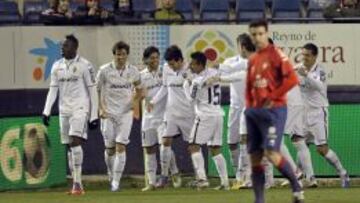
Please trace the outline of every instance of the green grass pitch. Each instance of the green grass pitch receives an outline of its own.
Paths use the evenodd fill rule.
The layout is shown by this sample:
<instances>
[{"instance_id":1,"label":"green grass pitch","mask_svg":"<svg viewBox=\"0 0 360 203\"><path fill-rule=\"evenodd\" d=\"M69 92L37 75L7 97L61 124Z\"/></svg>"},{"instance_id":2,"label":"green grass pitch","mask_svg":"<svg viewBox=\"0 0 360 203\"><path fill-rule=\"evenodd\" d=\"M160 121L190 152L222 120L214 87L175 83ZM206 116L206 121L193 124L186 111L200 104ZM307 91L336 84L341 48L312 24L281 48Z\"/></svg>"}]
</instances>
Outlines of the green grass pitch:
<instances>
[{"instance_id":1,"label":"green grass pitch","mask_svg":"<svg viewBox=\"0 0 360 203\"><path fill-rule=\"evenodd\" d=\"M66 190L63 188L50 189L45 191L28 191L6 192L0 193L0 203L64 203L68 202L81 203L162 203L252 203L253 201L252 190L228 191L215 191L211 189L208 189L200 191L184 188L180 189L171 189L173 188L148 192L142 192L137 189L125 189L119 192L114 193L110 192L103 187L99 188L92 187L94 188L88 188L85 195L81 196L69 196L65 194ZM317 189L310 189L306 190L306 203L360 203L360 188L340 189L342 188L319 188ZM283 189L271 189L266 192L267 203L291 203L291 194L289 189Z\"/></svg>"}]
</instances>

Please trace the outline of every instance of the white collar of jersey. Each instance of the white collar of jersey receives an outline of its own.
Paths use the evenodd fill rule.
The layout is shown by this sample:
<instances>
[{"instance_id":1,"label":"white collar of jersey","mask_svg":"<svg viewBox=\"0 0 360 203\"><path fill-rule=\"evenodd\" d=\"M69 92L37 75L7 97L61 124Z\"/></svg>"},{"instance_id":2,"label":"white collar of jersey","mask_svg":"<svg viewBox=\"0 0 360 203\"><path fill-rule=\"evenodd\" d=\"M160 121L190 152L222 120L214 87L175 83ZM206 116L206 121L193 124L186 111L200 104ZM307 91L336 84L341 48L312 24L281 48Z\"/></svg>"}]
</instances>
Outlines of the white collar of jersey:
<instances>
[{"instance_id":1,"label":"white collar of jersey","mask_svg":"<svg viewBox=\"0 0 360 203\"><path fill-rule=\"evenodd\" d=\"M114 59L110 64L111 68L116 69L117 69L116 66ZM128 69L126 68L130 65L128 64L130 63L126 62L124 67L125 68L121 70L123 70Z\"/></svg>"}]
</instances>

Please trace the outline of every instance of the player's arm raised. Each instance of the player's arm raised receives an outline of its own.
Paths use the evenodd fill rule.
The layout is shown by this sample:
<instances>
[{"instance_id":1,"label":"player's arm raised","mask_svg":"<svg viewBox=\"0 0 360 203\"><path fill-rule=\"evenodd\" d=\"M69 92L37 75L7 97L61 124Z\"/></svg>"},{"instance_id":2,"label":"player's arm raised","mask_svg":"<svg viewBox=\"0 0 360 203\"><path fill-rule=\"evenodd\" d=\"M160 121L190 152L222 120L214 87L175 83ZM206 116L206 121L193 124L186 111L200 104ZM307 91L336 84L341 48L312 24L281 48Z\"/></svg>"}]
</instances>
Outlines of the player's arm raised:
<instances>
[{"instance_id":1,"label":"player's arm raised","mask_svg":"<svg viewBox=\"0 0 360 203\"><path fill-rule=\"evenodd\" d=\"M326 92L326 86L327 88L326 79L326 74L324 70L320 67L319 68L318 66L319 70L315 76L315 77L307 72L305 71L304 70L303 76L304 76L302 80L305 84L307 86L320 92Z\"/></svg>"},{"instance_id":2,"label":"player's arm raised","mask_svg":"<svg viewBox=\"0 0 360 203\"><path fill-rule=\"evenodd\" d=\"M98 97L96 84L95 75L95 71L93 66L89 63L87 68L84 72L84 78L85 84L87 87L90 100L90 117L89 121L90 123L89 127L92 129L96 128L98 124L98 104L99 106Z\"/></svg>"},{"instance_id":3,"label":"player's arm raised","mask_svg":"<svg viewBox=\"0 0 360 203\"><path fill-rule=\"evenodd\" d=\"M57 73L55 67L56 66L55 63L52 68L51 76L51 80L49 89L46 100L45 106L43 112L43 118L42 118L44 125L49 126L50 117L51 111L53 105L56 100L59 88Z\"/></svg>"}]
</instances>

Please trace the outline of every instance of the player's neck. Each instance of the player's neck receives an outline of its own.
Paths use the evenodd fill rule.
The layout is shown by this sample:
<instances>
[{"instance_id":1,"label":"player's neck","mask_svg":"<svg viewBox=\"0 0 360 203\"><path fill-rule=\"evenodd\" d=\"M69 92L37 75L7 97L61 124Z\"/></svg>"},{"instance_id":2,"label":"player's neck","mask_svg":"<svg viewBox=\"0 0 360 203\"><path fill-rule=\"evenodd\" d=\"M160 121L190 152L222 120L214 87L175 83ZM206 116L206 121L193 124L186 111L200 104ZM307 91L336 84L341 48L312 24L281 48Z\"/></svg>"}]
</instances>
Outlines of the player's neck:
<instances>
[{"instance_id":1,"label":"player's neck","mask_svg":"<svg viewBox=\"0 0 360 203\"><path fill-rule=\"evenodd\" d=\"M258 49L259 51L264 49L268 47L270 44L269 42L266 42L262 44L257 47L257 51Z\"/></svg>"},{"instance_id":2,"label":"player's neck","mask_svg":"<svg viewBox=\"0 0 360 203\"><path fill-rule=\"evenodd\" d=\"M149 73L150 72L157 72L158 68L159 67L152 67L148 66Z\"/></svg>"},{"instance_id":3,"label":"player's neck","mask_svg":"<svg viewBox=\"0 0 360 203\"><path fill-rule=\"evenodd\" d=\"M304 65L307 71L309 71L313 68L312 67L317 63L315 62L311 64L306 64L308 65L304 64Z\"/></svg>"},{"instance_id":4,"label":"player's neck","mask_svg":"<svg viewBox=\"0 0 360 203\"><path fill-rule=\"evenodd\" d=\"M121 70L125 69L126 65L126 63L124 64L116 64L116 68L117 70Z\"/></svg>"},{"instance_id":5,"label":"player's neck","mask_svg":"<svg viewBox=\"0 0 360 203\"><path fill-rule=\"evenodd\" d=\"M78 54L74 54L69 56L64 57L65 59L65 60L69 61L75 59L77 55Z\"/></svg>"}]
</instances>

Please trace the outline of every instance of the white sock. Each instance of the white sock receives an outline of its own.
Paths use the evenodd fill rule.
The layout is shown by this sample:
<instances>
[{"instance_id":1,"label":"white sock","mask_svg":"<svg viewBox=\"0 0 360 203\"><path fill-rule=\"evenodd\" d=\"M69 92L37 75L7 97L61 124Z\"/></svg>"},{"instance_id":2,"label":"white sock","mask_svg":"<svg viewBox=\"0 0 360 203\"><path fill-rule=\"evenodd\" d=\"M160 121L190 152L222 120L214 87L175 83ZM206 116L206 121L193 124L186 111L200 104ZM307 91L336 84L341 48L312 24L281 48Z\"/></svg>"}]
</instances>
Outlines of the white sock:
<instances>
[{"instance_id":1,"label":"white sock","mask_svg":"<svg viewBox=\"0 0 360 203\"><path fill-rule=\"evenodd\" d=\"M262 162L264 167L265 167L265 180L266 184L271 185L275 184L274 183L273 168L273 167L272 163L265 158L264 158Z\"/></svg>"},{"instance_id":2,"label":"white sock","mask_svg":"<svg viewBox=\"0 0 360 203\"><path fill-rule=\"evenodd\" d=\"M113 154L111 157L105 149L104 153L105 161L107 168L107 172L110 180L112 180L113 176L113 168L115 156Z\"/></svg>"},{"instance_id":3,"label":"white sock","mask_svg":"<svg viewBox=\"0 0 360 203\"><path fill-rule=\"evenodd\" d=\"M173 150L171 150L171 154L170 165L170 173L171 175L178 174L179 172L176 161L176 157L175 154Z\"/></svg>"},{"instance_id":4,"label":"white sock","mask_svg":"<svg viewBox=\"0 0 360 203\"><path fill-rule=\"evenodd\" d=\"M297 167L288 149L288 148L284 142L283 140L281 146L280 151L283 156L288 162L295 173L295 175L297 171Z\"/></svg>"},{"instance_id":5,"label":"white sock","mask_svg":"<svg viewBox=\"0 0 360 203\"><path fill-rule=\"evenodd\" d=\"M325 155L325 159L333 166L335 167L337 171L340 176L345 175L347 173L343 166L342 165L338 157L334 151L330 149L329 149L327 154Z\"/></svg>"},{"instance_id":6,"label":"white sock","mask_svg":"<svg viewBox=\"0 0 360 203\"><path fill-rule=\"evenodd\" d=\"M72 154L71 149L67 151L68 165L71 178L72 176L73 178L73 166L72 162L73 164L72 159Z\"/></svg>"},{"instance_id":7,"label":"white sock","mask_svg":"<svg viewBox=\"0 0 360 203\"><path fill-rule=\"evenodd\" d=\"M146 167L146 174L148 178L149 185L151 185L155 186L156 182L156 176L157 166L157 162L156 153L151 154L147 154L146 152L146 163L145 161Z\"/></svg>"},{"instance_id":8,"label":"white sock","mask_svg":"<svg viewBox=\"0 0 360 203\"><path fill-rule=\"evenodd\" d=\"M204 158L201 152L202 151L197 151L199 152L192 153L191 156L194 168L194 169L196 172L198 179L203 180L207 180L206 173L205 174Z\"/></svg>"},{"instance_id":9,"label":"white sock","mask_svg":"<svg viewBox=\"0 0 360 203\"><path fill-rule=\"evenodd\" d=\"M161 169L162 170L161 173L163 176L168 176L169 174L169 170L171 159L171 154L172 152L171 147L167 146L165 146L161 145L160 149L160 153Z\"/></svg>"},{"instance_id":10,"label":"white sock","mask_svg":"<svg viewBox=\"0 0 360 203\"><path fill-rule=\"evenodd\" d=\"M82 171L83 155L83 151L81 146L74 146L76 147L71 147L71 151L73 171L73 182L75 183L79 183L81 186L82 184L81 175Z\"/></svg>"},{"instance_id":11,"label":"white sock","mask_svg":"<svg viewBox=\"0 0 360 203\"><path fill-rule=\"evenodd\" d=\"M117 152L116 153L113 168L113 178L112 185L116 187L118 187L120 182L121 177L125 167L126 161L126 153L125 151L121 153Z\"/></svg>"},{"instance_id":12,"label":"white sock","mask_svg":"<svg viewBox=\"0 0 360 203\"><path fill-rule=\"evenodd\" d=\"M247 178L248 175L250 179L251 172L250 161L249 156L247 150L247 145L245 144L240 144L240 151L238 163L238 167L236 173L236 180L239 181L245 181Z\"/></svg>"},{"instance_id":13,"label":"white sock","mask_svg":"<svg viewBox=\"0 0 360 203\"><path fill-rule=\"evenodd\" d=\"M232 162L231 161L233 169L233 170L236 174L237 169L239 165L240 151L239 147L238 147L234 150L230 150L231 154Z\"/></svg>"},{"instance_id":14,"label":"white sock","mask_svg":"<svg viewBox=\"0 0 360 203\"><path fill-rule=\"evenodd\" d=\"M314 176L314 172L312 163L311 156L309 149L304 140L299 140L301 141L293 142L293 143L295 147L297 150L297 156L299 160L301 167L305 174L305 176L308 181Z\"/></svg>"},{"instance_id":15,"label":"white sock","mask_svg":"<svg viewBox=\"0 0 360 203\"><path fill-rule=\"evenodd\" d=\"M229 184L228 175L227 170L226 163L225 159L221 153L217 155L212 157L214 161L216 167L221 181L221 185L226 186L230 185Z\"/></svg>"}]
</instances>

